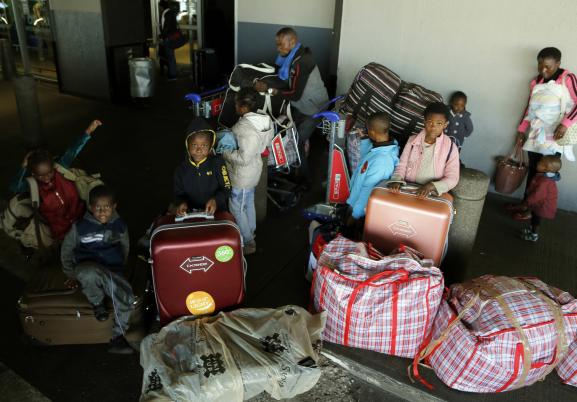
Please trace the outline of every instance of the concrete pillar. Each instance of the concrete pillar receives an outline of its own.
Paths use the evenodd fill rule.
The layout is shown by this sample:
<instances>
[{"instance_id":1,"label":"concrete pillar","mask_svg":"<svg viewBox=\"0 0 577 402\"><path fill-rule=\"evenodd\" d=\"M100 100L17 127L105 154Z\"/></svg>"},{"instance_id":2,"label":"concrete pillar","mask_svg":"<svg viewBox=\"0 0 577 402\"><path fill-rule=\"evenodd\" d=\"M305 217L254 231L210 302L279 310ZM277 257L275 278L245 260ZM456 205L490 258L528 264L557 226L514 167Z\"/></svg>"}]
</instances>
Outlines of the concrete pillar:
<instances>
[{"instance_id":1,"label":"concrete pillar","mask_svg":"<svg viewBox=\"0 0 577 402\"><path fill-rule=\"evenodd\" d=\"M267 211L267 191L268 169L267 167L268 157L262 157L263 164L263 168L261 174L260 179L255 191L255 205L256 219L257 223L261 223L266 219Z\"/></svg>"},{"instance_id":2,"label":"concrete pillar","mask_svg":"<svg viewBox=\"0 0 577 402\"><path fill-rule=\"evenodd\" d=\"M456 211L450 231L447 255L441 267L445 275L445 281L449 284L463 281L466 277L467 264L469 260L474 245L483 208L490 180L488 176L482 172L468 168L461 168L459 184L450 192L454 198L453 205Z\"/></svg>"},{"instance_id":3,"label":"concrete pillar","mask_svg":"<svg viewBox=\"0 0 577 402\"><path fill-rule=\"evenodd\" d=\"M14 91L20 119L22 137L27 147L35 147L41 144L41 118L35 79L29 75L23 76L18 76L13 78Z\"/></svg>"},{"instance_id":4,"label":"concrete pillar","mask_svg":"<svg viewBox=\"0 0 577 402\"><path fill-rule=\"evenodd\" d=\"M0 57L3 75L4 80L9 81L15 76L16 70L12 51L10 43L8 39L2 38L0 41Z\"/></svg>"}]
</instances>

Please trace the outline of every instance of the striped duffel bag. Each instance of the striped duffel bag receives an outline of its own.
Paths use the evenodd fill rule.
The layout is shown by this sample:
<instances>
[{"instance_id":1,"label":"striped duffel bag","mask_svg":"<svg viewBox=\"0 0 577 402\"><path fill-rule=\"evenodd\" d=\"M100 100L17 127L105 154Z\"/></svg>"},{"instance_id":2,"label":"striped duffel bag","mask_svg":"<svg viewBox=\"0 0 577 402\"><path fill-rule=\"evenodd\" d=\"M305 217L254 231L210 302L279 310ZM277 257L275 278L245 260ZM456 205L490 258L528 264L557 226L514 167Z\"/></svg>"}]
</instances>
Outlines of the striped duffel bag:
<instances>
[{"instance_id":1,"label":"striped duffel bag","mask_svg":"<svg viewBox=\"0 0 577 402\"><path fill-rule=\"evenodd\" d=\"M442 303L433 325L432 339L414 360L411 373L426 385L431 386L418 374L418 364L420 360L426 359L440 379L449 387L468 392L503 392L530 385L546 376L565 356L576 334L577 300L567 293L549 286L535 278L515 278L486 275L463 284L452 285L448 301Z\"/></svg>"},{"instance_id":2,"label":"striped duffel bag","mask_svg":"<svg viewBox=\"0 0 577 402\"><path fill-rule=\"evenodd\" d=\"M313 310L327 312L327 322L323 334L323 340L348 346L361 348L403 357L414 357L429 334L435 316L442 297L444 287L443 276L439 269L432 266L432 260L420 260L413 250L407 248L397 254L384 256L364 242L355 242L339 236L326 245L319 259L317 268L314 274L311 292Z\"/></svg>"},{"instance_id":3,"label":"striped duffel bag","mask_svg":"<svg viewBox=\"0 0 577 402\"><path fill-rule=\"evenodd\" d=\"M393 105L391 115L391 132L400 145L404 146L410 136L417 134L424 129L424 118L423 113L428 105L435 102L443 102L442 96L436 92L427 89L419 85L403 81L400 87Z\"/></svg>"},{"instance_id":4,"label":"striped duffel bag","mask_svg":"<svg viewBox=\"0 0 577 402\"><path fill-rule=\"evenodd\" d=\"M393 102L396 97L402 82L400 77L394 72L386 67L374 62L364 66L357 74L341 106L340 112L353 117L349 124L359 127L364 126L367 117L376 112L386 112L391 116Z\"/></svg>"}]
</instances>

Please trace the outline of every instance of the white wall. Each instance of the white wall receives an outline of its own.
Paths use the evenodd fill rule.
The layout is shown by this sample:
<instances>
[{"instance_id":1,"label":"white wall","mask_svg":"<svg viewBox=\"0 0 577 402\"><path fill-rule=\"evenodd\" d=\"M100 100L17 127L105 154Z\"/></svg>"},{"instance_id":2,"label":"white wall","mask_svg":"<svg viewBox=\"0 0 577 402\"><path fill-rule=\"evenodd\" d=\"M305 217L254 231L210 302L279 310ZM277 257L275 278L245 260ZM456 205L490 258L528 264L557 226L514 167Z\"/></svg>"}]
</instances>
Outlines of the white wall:
<instances>
[{"instance_id":1,"label":"white wall","mask_svg":"<svg viewBox=\"0 0 577 402\"><path fill-rule=\"evenodd\" d=\"M323 28L327 28L332 29L333 25L335 4L335 0L291 0L287 2L286 0L238 0L238 10L237 8L238 21L260 23Z\"/></svg>"},{"instance_id":2,"label":"white wall","mask_svg":"<svg viewBox=\"0 0 577 402\"><path fill-rule=\"evenodd\" d=\"M492 174L495 166L494 156L509 153L517 126L528 98L530 79L537 74L536 56L541 47L556 46L563 52L562 67L577 73L577 0L553 0L546 2L523 0L494 0L472 1L446 0L344 0L338 72L338 90L341 94L348 89L357 71L370 61L376 61L394 70L405 80L415 82L437 91L447 97L453 90L463 90L468 96L468 108L472 114L475 131L465 144L462 159L466 165ZM559 207L577 211L577 164L565 161L559 186L560 195Z\"/></svg>"}]
</instances>

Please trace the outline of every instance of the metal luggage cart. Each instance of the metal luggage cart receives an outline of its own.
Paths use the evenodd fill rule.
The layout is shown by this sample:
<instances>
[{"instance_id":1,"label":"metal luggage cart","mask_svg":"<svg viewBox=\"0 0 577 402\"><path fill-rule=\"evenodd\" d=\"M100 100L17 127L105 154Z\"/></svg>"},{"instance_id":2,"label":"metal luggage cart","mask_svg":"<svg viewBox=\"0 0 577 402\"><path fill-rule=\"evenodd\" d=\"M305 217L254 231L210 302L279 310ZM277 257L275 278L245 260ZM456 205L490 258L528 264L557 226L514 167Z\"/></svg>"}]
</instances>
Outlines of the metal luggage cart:
<instances>
[{"instance_id":1,"label":"metal luggage cart","mask_svg":"<svg viewBox=\"0 0 577 402\"><path fill-rule=\"evenodd\" d=\"M272 118L275 125L275 136L267 148L267 166L269 173L267 188L267 198L281 211L288 209L296 205L300 199L299 186L289 180L289 174L301 165L301 158L298 147L298 133L290 114L289 108L287 115ZM194 116L203 118L216 120L217 129L228 129L219 123L220 114L229 88L228 84L202 93L190 93L185 95L185 100L191 103L189 107L193 112ZM286 201L283 203L279 202L278 197Z\"/></svg>"},{"instance_id":2,"label":"metal luggage cart","mask_svg":"<svg viewBox=\"0 0 577 402\"><path fill-rule=\"evenodd\" d=\"M195 117L200 117L208 119L213 118L217 118L220 114L228 86L229 85L225 85L202 93L190 93L185 95L184 99L190 102L190 109L192 110Z\"/></svg>"},{"instance_id":3,"label":"metal luggage cart","mask_svg":"<svg viewBox=\"0 0 577 402\"><path fill-rule=\"evenodd\" d=\"M312 116L317 119L322 119L320 127L329 144L329 155L327 171L327 185L324 203L319 203L305 209L302 213L306 219L323 221L324 222L333 221L337 219L337 206L345 204L350 192L350 178L345 155L346 139L346 120L344 116L334 111L324 111ZM325 107L326 108L339 101L344 97L340 96L331 100Z\"/></svg>"}]
</instances>

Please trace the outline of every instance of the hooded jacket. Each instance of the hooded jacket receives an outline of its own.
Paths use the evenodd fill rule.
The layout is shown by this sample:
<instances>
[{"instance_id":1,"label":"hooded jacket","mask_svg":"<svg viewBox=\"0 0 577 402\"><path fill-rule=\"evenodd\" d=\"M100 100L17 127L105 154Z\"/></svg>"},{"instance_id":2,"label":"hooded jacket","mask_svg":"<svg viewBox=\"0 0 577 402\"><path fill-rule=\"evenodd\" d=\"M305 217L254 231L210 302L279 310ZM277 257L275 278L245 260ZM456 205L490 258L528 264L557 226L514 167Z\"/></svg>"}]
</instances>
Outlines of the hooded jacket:
<instances>
[{"instance_id":1,"label":"hooded jacket","mask_svg":"<svg viewBox=\"0 0 577 402\"><path fill-rule=\"evenodd\" d=\"M223 154L230 176L232 187L237 188L248 189L256 187L259 181L263 165L262 161L261 154L271 142L274 135L274 127L271 119L268 115L249 112L239 119L239 121L232 127L232 131L235 136L238 146L238 150L226 151Z\"/></svg>"},{"instance_id":2,"label":"hooded jacket","mask_svg":"<svg viewBox=\"0 0 577 402\"><path fill-rule=\"evenodd\" d=\"M55 240L61 241L69 230L75 221L81 217L84 212L85 204L79 196L78 191L74 183L66 179L57 171L55 171L53 180L50 184L38 183L40 200L39 211L42 216L46 221L50 229L52 236Z\"/></svg>"},{"instance_id":3,"label":"hooded jacket","mask_svg":"<svg viewBox=\"0 0 577 402\"><path fill-rule=\"evenodd\" d=\"M361 159L352 177L350 197L347 200L347 204L352 207L352 214L353 218L358 219L364 217L367 204L371 191L377 184L383 180L388 180L394 172L395 168L399 161L399 148L397 142L395 140L384 143L380 143L372 147L360 147L365 154L361 155Z\"/></svg>"},{"instance_id":4,"label":"hooded jacket","mask_svg":"<svg viewBox=\"0 0 577 402\"><path fill-rule=\"evenodd\" d=\"M195 209L204 210L207 202L212 198L216 199L218 211L228 211L228 205L227 201L229 197L231 186L227 169L224 160L219 156L213 155L211 152L208 157L197 164L193 160L188 152L188 144L189 140L194 133L200 131L210 131L213 136L213 147L216 135L211 129L209 125L202 119L195 119L189 126L185 140L186 156L185 160L176 168L174 175L174 187L177 200L187 202L189 209Z\"/></svg>"},{"instance_id":5,"label":"hooded jacket","mask_svg":"<svg viewBox=\"0 0 577 402\"><path fill-rule=\"evenodd\" d=\"M126 262L129 252L129 237L127 227L123 220L119 216L115 210L109 221L104 224L100 223L90 212L86 212L83 218L76 222L66 236L62 244L61 253L61 259L64 273L70 277L74 277L74 268L80 263L86 261L91 261L106 267L116 272L121 271Z\"/></svg>"}]
</instances>

